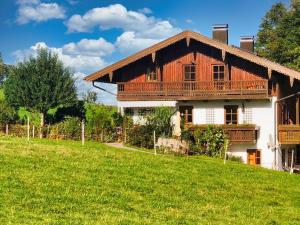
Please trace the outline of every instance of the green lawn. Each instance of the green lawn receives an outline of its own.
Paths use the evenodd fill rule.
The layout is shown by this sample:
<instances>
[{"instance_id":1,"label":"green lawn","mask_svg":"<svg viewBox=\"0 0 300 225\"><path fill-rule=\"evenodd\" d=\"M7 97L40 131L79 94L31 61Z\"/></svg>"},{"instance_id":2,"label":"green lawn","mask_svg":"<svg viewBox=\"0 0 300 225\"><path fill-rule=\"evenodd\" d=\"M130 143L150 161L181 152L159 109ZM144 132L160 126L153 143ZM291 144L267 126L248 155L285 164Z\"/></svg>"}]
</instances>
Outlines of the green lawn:
<instances>
[{"instance_id":1,"label":"green lawn","mask_svg":"<svg viewBox=\"0 0 300 225\"><path fill-rule=\"evenodd\" d=\"M24 139L0 137L0 224L261 224L300 224L300 176L237 164L233 162L223 165L223 161L204 157L185 157L159 156L110 148L101 144L89 142L83 148L79 142L65 141L33 140L29 143Z\"/></svg>"}]
</instances>

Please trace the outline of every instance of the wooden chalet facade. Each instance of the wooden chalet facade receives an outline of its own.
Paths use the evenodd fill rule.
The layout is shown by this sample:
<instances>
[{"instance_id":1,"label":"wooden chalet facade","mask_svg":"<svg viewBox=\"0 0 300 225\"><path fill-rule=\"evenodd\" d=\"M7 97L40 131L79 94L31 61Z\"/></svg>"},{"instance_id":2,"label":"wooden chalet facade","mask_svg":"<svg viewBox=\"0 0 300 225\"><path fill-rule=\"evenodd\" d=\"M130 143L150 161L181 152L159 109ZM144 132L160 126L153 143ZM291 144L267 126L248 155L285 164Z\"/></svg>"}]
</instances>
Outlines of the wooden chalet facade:
<instances>
[{"instance_id":1,"label":"wooden chalet facade","mask_svg":"<svg viewBox=\"0 0 300 225\"><path fill-rule=\"evenodd\" d=\"M230 136L232 147L232 153L242 157L244 161L253 164L259 164L271 168L281 168L281 159L286 160L290 155L283 155L291 149L297 149L300 142L299 100L300 82L300 72L291 69L257 56L253 52L254 39L250 37L242 37L240 48L228 45L228 26L214 26L212 39L191 31L185 31L153 46L139 52L105 68L85 78L86 81L113 83L117 85L117 99L120 110L125 113L142 116L150 109L161 105L173 107L178 110L174 120L175 125L179 126L180 120L184 117L190 127L199 127L203 129L209 124L215 124L224 128ZM293 154L294 160L299 158L300 165L300 147L299 152Z\"/></svg>"}]
</instances>

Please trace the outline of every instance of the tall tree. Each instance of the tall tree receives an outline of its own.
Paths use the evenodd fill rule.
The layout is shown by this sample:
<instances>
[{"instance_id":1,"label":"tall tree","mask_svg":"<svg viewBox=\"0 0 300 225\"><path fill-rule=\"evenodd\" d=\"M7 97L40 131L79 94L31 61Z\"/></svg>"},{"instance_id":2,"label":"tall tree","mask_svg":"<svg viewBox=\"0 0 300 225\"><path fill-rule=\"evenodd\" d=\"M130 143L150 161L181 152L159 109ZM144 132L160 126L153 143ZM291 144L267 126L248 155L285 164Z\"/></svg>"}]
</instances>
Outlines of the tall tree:
<instances>
[{"instance_id":1,"label":"tall tree","mask_svg":"<svg viewBox=\"0 0 300 225\"><path fill-rule=\"evenodd\" d=\"M290 7L287 8L283 3L278 3L274 4L270 10L266 14L262 21L258 34L258 38L256 44L256 50L259 55L267 58L271 60L295 69L300 71L300 0L291 0Z\"/></svg>"},{"instance_id":2,"label":"tall tree","mask_svg":"<svg viewBox=\"0 0 300 225\"><path fill-rule=\"evenodd\" d=\"M59 106L68 106L74 104L77 99L76 90L72 74L69 69L64 67L62 62L59 60L57 55L46 49L39 49L38 52L37 57L30 57L28 60L18 64L10 70L8 78L5 82L4 91L7 102L12 106L17 108L24 107L30 110L39 112L41 119L40 127L44 126L45 115L49 109L58 107Z\"/></svg>"},{"instance_id":3,"label":"tall tree","mask_svg":"<svg viewBox=\"0 0 300 225\"><path fill-rule=\"evenodd\" d=\"M5 78L7 70L7 68L3 61L1 53L0 54L0 86L1 86Z\"/></svg>"}]
</instances>

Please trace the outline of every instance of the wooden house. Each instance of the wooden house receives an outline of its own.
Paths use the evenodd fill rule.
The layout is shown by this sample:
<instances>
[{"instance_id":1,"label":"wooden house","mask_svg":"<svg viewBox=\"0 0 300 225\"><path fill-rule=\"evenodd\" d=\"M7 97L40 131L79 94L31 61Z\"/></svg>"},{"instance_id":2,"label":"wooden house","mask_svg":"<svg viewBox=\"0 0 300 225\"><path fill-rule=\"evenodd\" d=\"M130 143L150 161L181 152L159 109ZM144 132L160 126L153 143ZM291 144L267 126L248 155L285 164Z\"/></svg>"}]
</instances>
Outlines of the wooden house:
<instances>
[{"instance_id":1,"label":"wooden house","mask_svg":"<svg viewBox=\"0 0 300 225\"><path fill-rule=\"evenodd\" d=\"M173 117L175 128L175 134L180 135L180 120L184 118L188 126L203 128L210 124L215 124L223 127L228 134L231 142L229 153L241 157L245 163L261 165L268 168L281 169L300 166L300 131L299 110L300 72L291 69L258 56L254 52L254 37L241 37L240 47L228 45L228 25L214 25L212 39L191 31L184 31L174 36L104 68L86 77L86 81L112 83L117 85L117 94L118 106L121 112L133 116L136 120L151 111L154 107L163 106L173 107L176 112Z\"/></svg>"}]
</instances>

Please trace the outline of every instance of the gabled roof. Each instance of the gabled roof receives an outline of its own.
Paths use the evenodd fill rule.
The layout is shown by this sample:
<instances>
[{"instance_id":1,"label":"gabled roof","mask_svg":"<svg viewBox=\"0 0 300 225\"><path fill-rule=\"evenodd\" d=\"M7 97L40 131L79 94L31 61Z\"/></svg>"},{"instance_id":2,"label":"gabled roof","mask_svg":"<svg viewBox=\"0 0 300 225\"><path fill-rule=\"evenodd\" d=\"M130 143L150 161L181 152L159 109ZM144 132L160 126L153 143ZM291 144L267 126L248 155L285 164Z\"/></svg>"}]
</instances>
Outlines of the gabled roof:
<instances>
[{"instance_id":1,"label":"gabled roof","mask_svg":"<svg viewBox=\"0 0 300 225\"><path fill-rule=\"evenodd\" d=\"M221 50L225 53L226 52L262 66L288 76L292 78L300 80L300 72L279 64L258 56L254 54L233 46L231 46L213 39L207 37L195 32L187 30L180 33L165 40L145 49L130 56L121 60L102 69L84 78L87 81L94 81L100 78L109 74L112 76L113 72L117 70L148 55L150 55L170 45L183 39L186 39L188 43L192 39L203 43Z\"/></svg>"}]
</instances>

